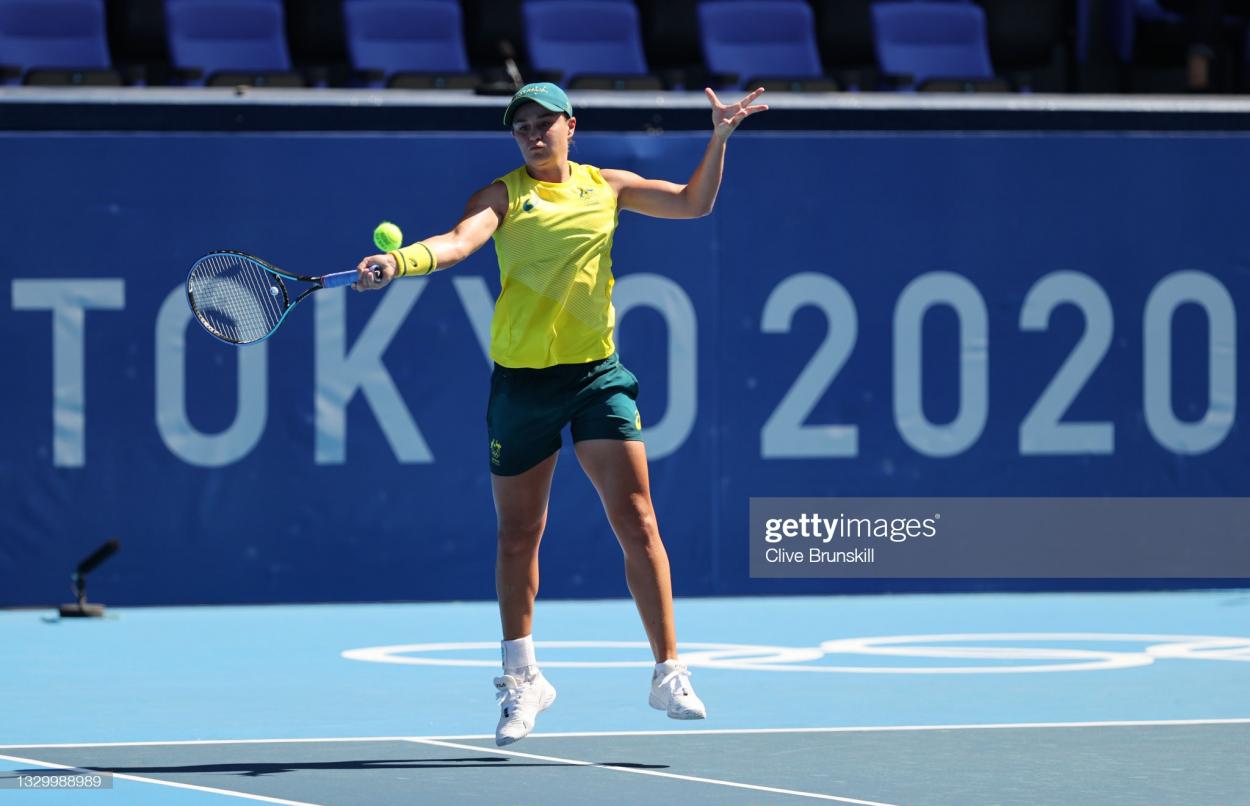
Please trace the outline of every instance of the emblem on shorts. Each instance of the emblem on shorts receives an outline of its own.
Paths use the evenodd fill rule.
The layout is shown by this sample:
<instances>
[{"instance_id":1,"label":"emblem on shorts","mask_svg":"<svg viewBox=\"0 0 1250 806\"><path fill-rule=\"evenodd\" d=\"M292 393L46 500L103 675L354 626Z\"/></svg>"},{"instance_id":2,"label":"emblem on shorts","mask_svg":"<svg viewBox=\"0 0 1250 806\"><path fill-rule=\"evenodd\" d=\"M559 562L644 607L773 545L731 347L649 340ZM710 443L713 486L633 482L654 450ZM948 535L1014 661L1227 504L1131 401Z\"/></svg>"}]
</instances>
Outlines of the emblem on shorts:
<instances>
[{"instance_id":1,"label":"emblem on shorts","mask_svg":"<svg viewBox=\"0 0 1250 806\"><path fill-rule=\"evenodd\" d=\"M635 427L638 431L642 431L642 426L640 412L636 410L635 421Z\"/></svg>"},{"instance_id":2,"label":"emblem on shorts","mask_svg":"<svg viewBox=\"0 0 1250 806\"><path fill-rule=\"evenodd\" d=\"M500 464L501 444L498 440L492 439L489 444L492 464L496 465Z\"/></svg>"}]
</instances>

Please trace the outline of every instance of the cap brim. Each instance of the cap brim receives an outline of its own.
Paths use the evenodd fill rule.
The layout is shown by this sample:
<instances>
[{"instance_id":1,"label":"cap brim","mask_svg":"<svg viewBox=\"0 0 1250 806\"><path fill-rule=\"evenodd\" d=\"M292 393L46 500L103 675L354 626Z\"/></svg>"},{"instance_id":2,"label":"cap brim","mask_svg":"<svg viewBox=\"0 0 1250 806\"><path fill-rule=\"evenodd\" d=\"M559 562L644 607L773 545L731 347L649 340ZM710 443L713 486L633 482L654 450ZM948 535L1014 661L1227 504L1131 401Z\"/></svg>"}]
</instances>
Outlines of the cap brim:
<instances>
[{"instance_id":1,"label":"cap brim","mask_svg":"<svg viewBox=\"0 0 1250 806\"><path fill-rule=\"evenodd\" d=\"M521 106L527 103L535 103L551 111L561 113L567 113L563 107L548 100L535 97L523 97L525 98L514 99L509 105L503 118L503 123L505 126L510 125L514 116L516 110Z\"/></svg>"}]
</instances>

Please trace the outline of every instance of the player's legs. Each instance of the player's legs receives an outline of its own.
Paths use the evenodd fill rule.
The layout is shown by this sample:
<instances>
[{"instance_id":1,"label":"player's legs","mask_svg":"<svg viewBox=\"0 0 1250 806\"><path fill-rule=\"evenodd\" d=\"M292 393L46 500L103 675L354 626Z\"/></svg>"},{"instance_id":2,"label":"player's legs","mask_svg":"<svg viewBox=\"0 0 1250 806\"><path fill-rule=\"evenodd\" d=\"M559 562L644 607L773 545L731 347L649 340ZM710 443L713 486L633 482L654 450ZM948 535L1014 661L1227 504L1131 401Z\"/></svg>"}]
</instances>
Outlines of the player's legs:
<instances>
[{"instance_id":1,"label":"player's legs","mask_svg":"<svg viewBox=\"0 0 1250 806\"><path fill-rule=\"evenodd\" d=\"M503 650L504 674L494 680L501 715L496 731L496 744L502 746L518 741L530 733L539 714L555 701L556 691L538 669L531 633L534 603L539 583L538 551L546 520L550 488L558 453L554 452L533 467L516 475L505 476L492 474L492 488L498 520L496 583L504 639Z\"/></svg>"},{"instance_id":2,"label":"player's legs","mask_svg":"<svg viewBox=\"0 0 1250 806\"><path fill-rule=\"evenodd\" d=\"M706 717L706 707L694 692L687 667L678 660L668 557L660 536L651 500L644 444L636 439L606 439L581 439L574 444L579 461L599 493L610 522L624 553L627 581L646 630L656 662L651 681L649 704L674 719L702 719Z\"/></svg>"},{"instance_id":3,"label":"player's legs","mask_svg":"<svg viewBox=\"0 0 1250 806\"><path fill-rule=\"evenodd\" d=\"M553 453L533 467L517 475L504 476L492 474L491 479L498 524L497 537L496 585L504 640L515 640L531 634L534 603L539 584L538 552L547 517L549 495L558 453Z\"/></svg>"},{"instance_id":4,"label":"player's legs","mask_svg":"<svg viewBox=\"0 0 1250 806\"><path fill-rule=\"evenodd\" d=\"M546 523L550 489L561 441L559 432L564 422L562 408L551 393L550 373L532 370L513 370L497 366L492 374L491 393L487 409L488 444L493 496L497 515L497 546L496 583L504 641L502 645L503 674L494 680L500 713L495 742L502 746L518 741L531 733L539 714L553 703L557 693L538 668L531 631L534 604L539 584L538 549Z\"/></svg>"},{"instance_id":5,"label":"player's legs","mask_svg":"<svg viewBox=\"0 0 1250 806\"><path fill-rule=\"evenodd\" d=\"M626 580L641 616L656 662L677 658L669 562L660 535L650 495L648 472L644 445L641 441L612 439L587 439L576 442L575 449L580 463L599 493L607 516L624 554Z\"/></svg>"}]
</instances>

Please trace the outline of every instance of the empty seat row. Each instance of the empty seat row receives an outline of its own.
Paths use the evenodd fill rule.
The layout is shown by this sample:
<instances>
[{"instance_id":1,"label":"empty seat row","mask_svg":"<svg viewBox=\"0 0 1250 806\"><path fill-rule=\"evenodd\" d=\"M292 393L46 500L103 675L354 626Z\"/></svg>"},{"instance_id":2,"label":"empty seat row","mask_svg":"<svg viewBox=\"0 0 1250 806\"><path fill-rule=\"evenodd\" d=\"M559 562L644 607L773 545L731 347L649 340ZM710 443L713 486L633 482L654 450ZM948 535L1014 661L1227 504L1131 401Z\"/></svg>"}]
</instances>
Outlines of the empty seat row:
<instances>
[{"instance_id":1,"label":"empty seat row","mask_svg":"<svg viewBox=\"0 0 1250 806\"><path fill-rule=\"evenodd\" d=\"M161 11L170 67L161 76L116 73L109 50L105 0L0 0L0 62L8 82L225 84L419 86L473 87L484 77L472 67L466 25L477 32L496 9L519 9L521 39L514 44L503 29L495 42L499 65L487 79L545 78L583 87L632 88L711 84L725 87L761 83L787 89L839 89L818 47L818 30L828 29L828 19L817 16L808 0L708 0L686 3L668 0L674 19L689 10L697 16L698 54L688 54L687 72L675 76L668 56L658 72L648 62L640 9L655 16L660 9L630 0L542 0L458 2L454 0L340 0L333 8L341 15L348 69L333 75L330 70L294 71L287 33L295 34L281 0L159 0L148 12ZM882 79L861 84L894 88L950 87L979 81L1000 89L989 55L984 9L969 0L859 0L856 10L870 14L875 75ZM135 7L112 0L107 9L118 16L132 14ZM126 22L150 25L152 20L126 16Z\"/></svg>"}]
</instances>

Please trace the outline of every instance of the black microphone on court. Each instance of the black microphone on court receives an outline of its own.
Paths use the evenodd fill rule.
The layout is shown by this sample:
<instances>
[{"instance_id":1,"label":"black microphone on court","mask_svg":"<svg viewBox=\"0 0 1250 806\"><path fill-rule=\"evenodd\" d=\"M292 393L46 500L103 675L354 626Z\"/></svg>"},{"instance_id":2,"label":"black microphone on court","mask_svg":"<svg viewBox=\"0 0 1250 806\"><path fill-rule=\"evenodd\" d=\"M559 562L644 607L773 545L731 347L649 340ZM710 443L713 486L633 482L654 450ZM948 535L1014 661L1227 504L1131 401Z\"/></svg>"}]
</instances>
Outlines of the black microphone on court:
<instances>
[{"instance_id":1,"label":"black microphone on court","mask_svg":"<svg viewBox=\"0 0 1250 806\"><path fill-rule=\"evenodd\" d=\"M104 605L88 603L86 599L86 576L119 550L120 544L118 540L112 538L79 563L71 578L73 592L77 600L76 603L60 605L59 612L61 617L103 617L105 609Z\"/></svg>"}]
</instances>

